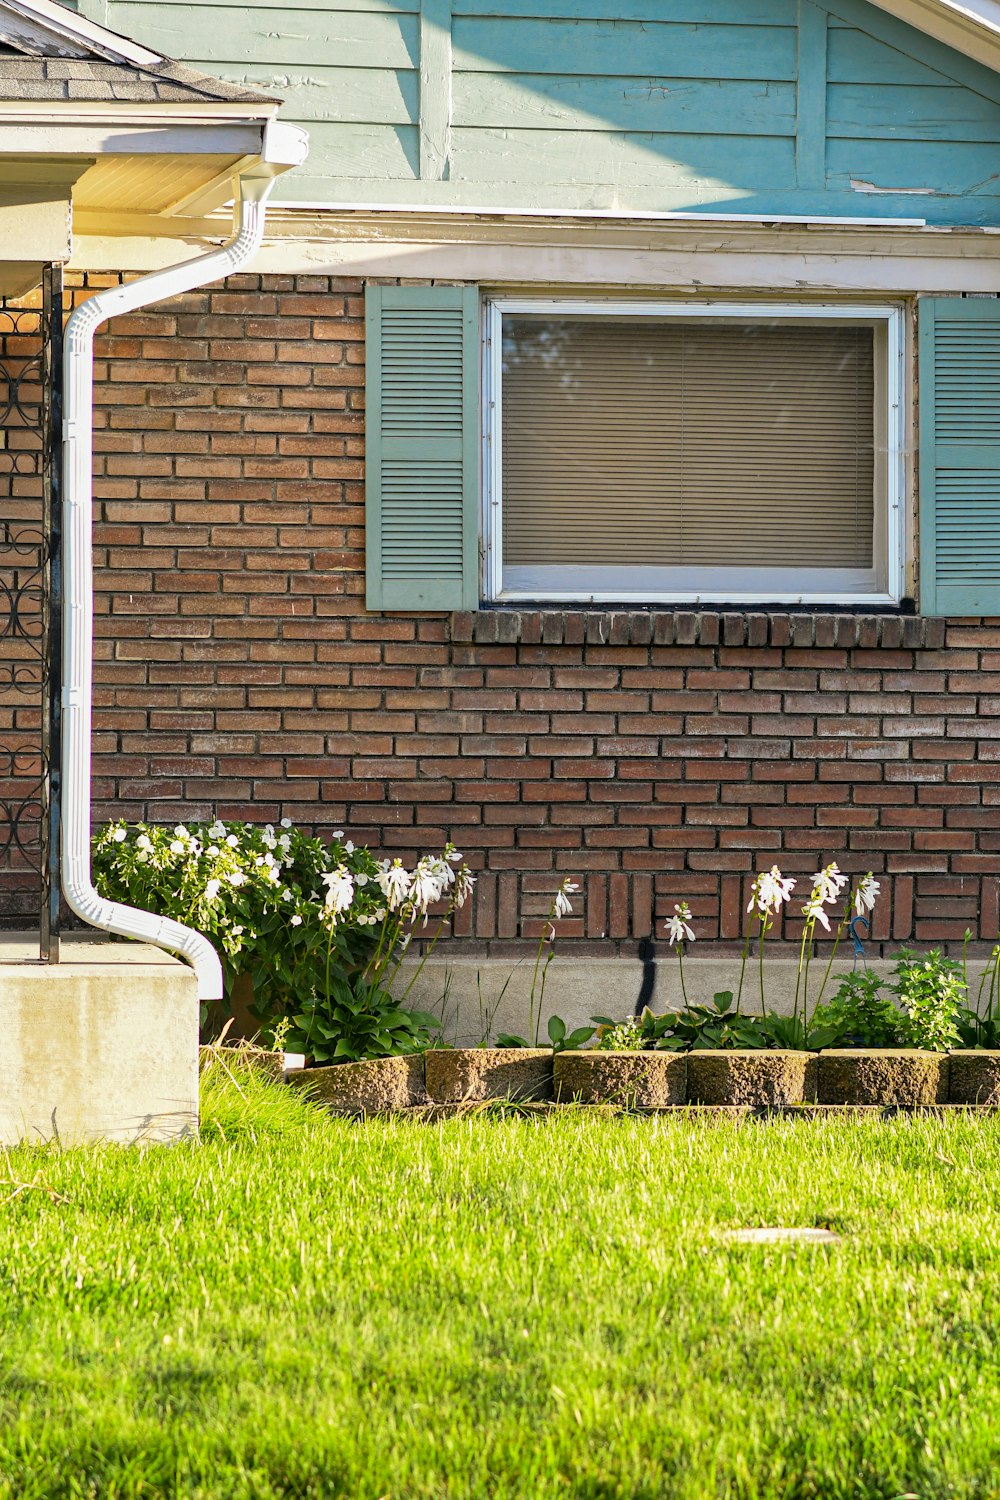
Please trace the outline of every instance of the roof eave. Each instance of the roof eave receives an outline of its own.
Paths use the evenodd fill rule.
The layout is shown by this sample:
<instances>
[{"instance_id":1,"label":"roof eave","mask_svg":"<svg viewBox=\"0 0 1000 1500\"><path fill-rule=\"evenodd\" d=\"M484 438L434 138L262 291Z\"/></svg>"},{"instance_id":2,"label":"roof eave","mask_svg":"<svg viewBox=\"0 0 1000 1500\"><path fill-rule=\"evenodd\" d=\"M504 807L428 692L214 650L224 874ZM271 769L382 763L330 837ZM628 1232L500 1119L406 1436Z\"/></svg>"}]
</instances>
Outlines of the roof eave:
<instances>
[{"instance_id":1,"label":"roof eave","mask_svg":"<svg viewBox=\"0 0 1000 1500\"><path fill-rule=\"evenodd\" d=\"M988 68L1000 73L1000 3L996 0L870 0L877 7Z\"/></svg>"}]
</instances>

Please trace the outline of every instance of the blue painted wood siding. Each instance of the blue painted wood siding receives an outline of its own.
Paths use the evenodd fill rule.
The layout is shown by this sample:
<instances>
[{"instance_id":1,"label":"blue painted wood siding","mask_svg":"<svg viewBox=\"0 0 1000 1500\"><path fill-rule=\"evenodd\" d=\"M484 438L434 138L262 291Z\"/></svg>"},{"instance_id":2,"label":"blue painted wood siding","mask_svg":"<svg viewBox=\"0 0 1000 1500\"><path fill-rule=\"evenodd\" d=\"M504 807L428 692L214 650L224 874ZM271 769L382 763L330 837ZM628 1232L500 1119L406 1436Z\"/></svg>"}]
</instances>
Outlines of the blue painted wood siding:
<instances>
[{"instance_id":1,"label":"blue painted wood siding","mask_svg":"<svg viewBox=\"0 0 1000 1500\"><path fill-rule=\"evenodd\" d=\"M616 0L316 0L252 0L240 5L203 0L81 0L80 10L116 29L224 77L270 87L287 101L285 115L309 128L313 146L307 168L281 181L278 199L321 203L395 203L507 208L655 210L924 218L940 224L1000 224L1000 76L859 0Z\"/></svg>"}]
</instances>

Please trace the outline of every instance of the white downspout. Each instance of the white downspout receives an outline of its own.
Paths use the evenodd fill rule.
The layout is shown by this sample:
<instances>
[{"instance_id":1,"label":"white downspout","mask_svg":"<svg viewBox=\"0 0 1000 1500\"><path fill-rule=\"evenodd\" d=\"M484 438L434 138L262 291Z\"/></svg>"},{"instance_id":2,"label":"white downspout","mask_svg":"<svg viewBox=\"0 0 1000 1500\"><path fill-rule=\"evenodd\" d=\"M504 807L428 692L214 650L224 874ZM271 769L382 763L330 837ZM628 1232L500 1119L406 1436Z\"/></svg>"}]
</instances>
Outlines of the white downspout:
<instances>
[{"instance_id":1,"label":"white downspout","mask_svg":"<svg viewBox=\"0 0 1000 1500\"><path fill-rule=\"evenodd\" d=\"M63 454L64 593L62 726L63 750L62 890L71 909L93 927L160 946L187 958L196 972L200 1000L221 1000L224 987L219 956L205 937L174 920L107 900L94 887L90 868L93 590L92 555L93 348L96 331L107 319L213 282L243 269L256 255L263 237L266 200L277 173L305 158L303 143L295 160L271 166L265 159L239 180L238 232L226 245L182 264L156 272L128 284L100 291L74 310L65 331ZM304 143L305 133L293 132Z\"/></svg>"}]
</instances>

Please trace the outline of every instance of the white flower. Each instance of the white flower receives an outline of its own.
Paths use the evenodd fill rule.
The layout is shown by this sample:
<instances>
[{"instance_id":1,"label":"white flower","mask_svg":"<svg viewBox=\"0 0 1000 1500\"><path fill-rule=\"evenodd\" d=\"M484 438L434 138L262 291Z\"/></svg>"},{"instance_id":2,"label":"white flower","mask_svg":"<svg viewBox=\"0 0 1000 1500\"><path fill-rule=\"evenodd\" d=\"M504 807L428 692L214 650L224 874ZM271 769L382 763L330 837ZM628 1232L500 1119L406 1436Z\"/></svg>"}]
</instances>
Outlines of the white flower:
<instances>
[{"instance_id":1,"label":"white flower","mask_svg":"<svg viewBox=\"0 0 1000 1500\"><path fill-rule=\"evenodd\" d=\"M368 884L369 878L365 873L358 873L355 877L355 883L358 888L363 888Z\"/></svg>"},{"instance_id":2,"label":"white flower","mask_svg":"<svg viewBox=\"0 0 1000 1500\"><path fill-rule=\"evenodd\" d=\"M335 917L350 907L354 896L354 883L345 866L341 865L332 872L322 875L322 881L327 887L324 907Z\"/></svg>"},{"instance_id":3,"label":"white flower","mask_svg":"<svg viewBox=\"0 0 1000 1500\"><path fill-rule=\"evenodd\" d=\"M221 887L221 881L214 878L207 881L205 889L205 899L210 902L214 901Z\"/></svg>"},{"instance_id":4,"label":"white flower","mask_svg":"<svg viewBox=\"0 0 1000 1500\"><path fill-rule=\"evenodd\" d=\"M234 834L231 834L226 837L225 842L229 847L234 848L238 847L239 843L238 837Z\"/></svg>"},{"instance_id":5,"label":"white flower","mask_svg":"<svg viewBox=\"0 0 1000 1500\"><path fill-rule=\"evenodd\" d=\"M183 825L178 825L173 829L175 836L179 839L185 839L189 837L187 828Z\"/></svg>"},{"instance_id":6,"label":"white flower","mask_svg":"<svg viewBox=\"0 0 1000 1500\"><path fill-rule=\"evenodd\" d=\"M386 860L377 872L375 878L385 898L389 911L396 911L407 898L410 888L410 876L397 858L391 865Z\"/></svg>"},{"instance_id":7,"label":"white flower","mask_svg":"<svg viewBox=\"0 0 1000 1500\"><path fill-rule=\"evenodd\" d=\"M227 877L229 883L234 887L238 887L246 883L247 876L240 870L236 870L229 873Z\"/></svg>"},{"instance_id":8,"label":"white flower","mask_svg":"<svg viewBox=\"0 0 1000 1500\"><path fill-rule=\"evenodd\" d=\"M291 819L285 817L280 820L280 827L287 829L293 826Z\"/></svg>"},{"instance_id":9,"label":"white flower","mask_svg":"<svg viewBox=\"0 0 1000 1500\"><path fill-rule=\"evenodd\" d=\"M174 839L169 846L169 852L176 854L180 854L184 853L184 845L179 839Z\"/></svg>"},{"instance_id":10,"label":"white flower","mask_svg":"<svg viewBox=\"0 0 1000 1500\"><path fill-rule=\"evenodd\" d=\"M148 851L152 849L152 843L147 834L143 833L136 838L136 844L138 849L144 851Z\"/></svg>"},{"instance_id":11,"label":"white flower","mask_svg":"<svg viewBox=\"0 0 1000 1500\"><path fill-rule=\"evenodd\" d=\"M840 872L837 864L833 862L813 877L812 890L809 900L811 904L815 899L827 904L832 904L838 899L841 891L849 883L848 878Z\"/></svg>"},{"instance_id":12,"label":"white flower","mask_svg":"<svg viewBox=\"0 0 1000 1500\"><path fill-rule=\"evenodd\" d=\"M216 819L208 829L208 836L214 840L219 840L226 837L226 831L225 824L220 820Z\"/></svg>"},{"instance_id":13,"label":"white flower","mask_svg":"<svg viewBox=\"0 0 1000 1500\"><path fill-rule=\"evenodd\" d=\"M150 857L146 849L139 850L137 857L137 862L142 863L148 862Z\"/></svg>"},{"instance_id":14,"label":"white flower","mask_svg":"<svg viewBox=\"0 0 1000 1500\"><path fill-rule=\"evenodd\" d=\"M880 883L874 879L873 873L869 872L862 880L855 894L855 911L857 916L862 916L866 912L872 912L880 891Z\"/></svg>"},{"instance_id":15,"label":"white flower","mask_svg":"<svg viewBox=\"0 0 1000 1500\"><path fill-rule=\"evenodd\" d=\"M235 926L231 927L230 931L233 936L242 936L244 932L244 928L240 924Z\"/></svg>"},{"instance_id":16,"label":"white flower","mask_svg":"<svg viewBox=\"0 0 1000 1500\"><path fill-rule=\"evenodd\" d=\"M826 931L830 931L830 923L822 901L814 892L802 909L803 915L807 921L818 922Z\"/></svg>"},{"instance_id":17,"label":"white flower","mask_svg":"<svg viewBox=\"0 0 1000 1500\"><path fill-rule=\"evenodd\" d=\"M762 917L772 913L776 915L780 912L781 906L788 901L796 883L793 878L784 878L775 864L770 871L759 875L754 879L751 889L751 899L747 908L747 913L755 911Z\"/></svg>"},{"instance_id":18,"label":"white flower","mask_svg":"<svg viewBox=\"0 0 1000 1500\"><path fill-rule=\"evenodd\" d=\"M579 884L567 877L562 883L554 898L552 910L555 917L560 918L571 914L573 909L568 896L576 893L580 888Z\"/></svg>"},{"instance_id":19,"label":"white flower","mask_svg":"<svg viewBox=\"0 0 1000 1500\"><path fill-rule=\"evenodd\" d=\"M208 847L207 852L208 856L213 858L219 855L220 851L217 845L213 844Z\"/></svg>"},{"instance_id":20,"label":"white flower","mask_svg":"<svg viewBox=\"0 0 1000 1500\"><path fill-rule=\"evenodd\" d=\"M290 919L290 926L296 927L302 924L302 917L295 913Z\"/></svg>"},{"instance_id":21,"label":"white flower","mask_svg":"<svg viewBox=\"0 0 1000 1500\"><path fill-rule=\"evenodd\" d=\"M675 915L664 922L669 934L668 941L669 946L674 947L685 941L695 942L695 935L689 923L692 914L687 903L683 902L673 908Z\"/></svg>"},{"instance_id":22,"label":"white flower","mask_svg":"<svg viewBox=\"0 0 1000 1500\"><path fill-rule=\"evenodd\" d=\"M453 899L456 908L461 908L471 895L476 880L466 864L462 864L459 869L456 876Z\"/></svg>"},{"instance_id":23,"label":"white flower","mask_svg":"<svg viewBox=\"0 0 1000 1500\"><path fill-rule=\"evenodd\" d=\"M124 827L120 827L115 829L113 837L115 842L120 843L126 841L128 837L128 830Z\"/></svg>"},{"instance_id":24,"label":"white flower","mask_svg":"<svg viewBox=\"0 0 1000 1500\"><path fill-rule=\"evenodd\" d=\"M426 919L428 907L442 897L444 886L438 861L429 856L419 861L412 875L409 892L409 899L413 906L416 915L422 915Z\"/></svg>"}]
</instances>

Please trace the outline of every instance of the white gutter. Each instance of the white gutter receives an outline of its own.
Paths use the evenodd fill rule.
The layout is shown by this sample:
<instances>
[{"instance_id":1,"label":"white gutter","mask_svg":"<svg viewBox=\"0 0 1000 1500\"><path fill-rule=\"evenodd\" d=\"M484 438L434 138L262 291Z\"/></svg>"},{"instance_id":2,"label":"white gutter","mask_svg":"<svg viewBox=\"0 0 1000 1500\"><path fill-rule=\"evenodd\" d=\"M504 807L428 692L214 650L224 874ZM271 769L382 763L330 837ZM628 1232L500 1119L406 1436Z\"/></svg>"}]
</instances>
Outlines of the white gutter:
<instances>
[{"instance_id":1,"label":"white gutter","mask_svg":"<svg viewBox=\"0 0 1000 1500\"><path fill-rule=\"evenodd\" d=\"M200 1000L220 1000L224 989L219 955L205 937L174 920L107 900L95 890L90 872L93 591L92 535L93 397L93 348L96 331L107 319L205 285L239 271L255 257L263 239L266 199L277 175L305 159L307 136L295 127L271 123L266 130L261 159L239 178L238 231L230 242L208 254L129 283L100 291L74 310L65 331L63 453L63 547L64 591L62 723L63 756L62 890L71 909L94 927L161 946L186 958L195 969Z\"/></svg>"}]
</instances>

